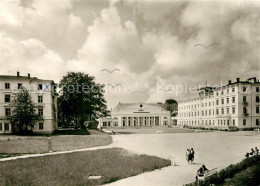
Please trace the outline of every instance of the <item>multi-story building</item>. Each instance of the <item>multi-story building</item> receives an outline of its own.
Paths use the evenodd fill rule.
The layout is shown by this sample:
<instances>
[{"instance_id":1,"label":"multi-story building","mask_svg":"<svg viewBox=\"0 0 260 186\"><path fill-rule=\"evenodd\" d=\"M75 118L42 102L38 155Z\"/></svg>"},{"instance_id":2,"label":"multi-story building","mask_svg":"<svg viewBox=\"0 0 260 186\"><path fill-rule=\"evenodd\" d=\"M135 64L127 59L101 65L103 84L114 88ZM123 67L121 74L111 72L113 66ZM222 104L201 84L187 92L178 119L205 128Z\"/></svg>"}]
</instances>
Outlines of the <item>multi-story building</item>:
<instances>
[{"instance_id":1,"label":"multi-story building","mask_svg":"<svg viewBox=\"0 0 260 186\"><path fill-rule=\"evenodd\" d=\"M166 126L170 125L171 120L170 117L170 112L162 108L160 104L150 103L118 103L118 104L111 112L111 117L101 118L99 120L99 126L102 127L141 127L162 126Z\"/></svg>"},{"instance_id":2,"label":"multi-story building","mask_svg":"<svg viewBox=\"0 0 260 186\"><path fill-rule=\"evenodd\" d=\"M29 92L35 105L37 108L36 112L42 116L43 120L39 121L31 130L34 132L47 133L52 133L57 127L57 111L56 113L57 107L57 101L55 93L55 83L51 80L46 80L38 79L35 77L30 77L30 73L28 76L20 76L19 72L17 72L17 76L10 76L0 75L0 133L11 133L11 124L6 120L6 116L12 114L12 111L10 105L11 102L14 97L14 94L18 92L21 87L25 87Z\"/></svg>"},{"instance_id":3,"label":"multi-story building","mask_svg":"<svg viewBox=\"0 0 260 186\"><path fill-rule=\"evenodd\" d=\"M197 98L179 101L178 106L179 113L178 114L178 125L182 125L195 127L216 128L227 128L230 126L235 126L239 129L258 128L260 127L260 110L259 112L260 102L259 98L260 96L260 82L255 78L250 78L245 81L241 81L238 77L236 82L232 82L229 80L227 85L219 87L205 87L198 90L199 94Z\"/></svg>"}]
</instances>

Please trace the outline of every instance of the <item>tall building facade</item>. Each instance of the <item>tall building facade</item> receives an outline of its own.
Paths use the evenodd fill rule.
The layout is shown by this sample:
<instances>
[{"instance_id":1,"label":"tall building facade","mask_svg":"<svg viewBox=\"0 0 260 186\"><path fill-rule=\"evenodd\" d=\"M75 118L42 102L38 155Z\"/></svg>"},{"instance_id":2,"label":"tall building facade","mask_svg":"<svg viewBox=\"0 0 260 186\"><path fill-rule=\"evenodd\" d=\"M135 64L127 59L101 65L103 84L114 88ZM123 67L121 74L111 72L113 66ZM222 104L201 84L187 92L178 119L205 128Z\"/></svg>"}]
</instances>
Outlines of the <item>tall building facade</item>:
<instances>
[{"instance_id":1,"label":"tall building facade","mask_svg":"<svg viewBox=\"0 0 260 186\"><path fill-rule=\"evenodd\" d=\"M102 127L143 127L162 126L166 126L170 125L171 120L170 117L170 112L162 108L160 104L150 103L118 103L118 104L111 112L111 117L101 118L99 120L99 126Z\"/></svg>"},{"instance_id":2,"label":"tall building facade","mask_svg":"<svg viewBox=\"0 0 260 186\"><path fill-rule=\"evenodd\" d=\"M57 127L57 101L55 91L54 82L51 80L45 80L39 79L35 77L30 77L30 73L28 76L20 76L19 72L17 72L17 76L8 76L0 75L0 133L11 133L11 124L6 120L6 116L11 115L12 111L10 105L15 93L17 93L21 87L25 87L29 92L35 105L37 108L36 112L43 117L43 120L37 122L37 124L31 129L33 132L46 133L52 133Z\"/></svg>"},{"instance_id":3,"label":"tall building facade","mask_svg":"<svg viewBox=\"0 0 260 186\"><path fill-rule=\"evenodd\" d=\"M197 98L179 101L178 104L178 125L187 126L197 127L214 128L226 128L230 126L235 126L239 129L258 128L260 127L260 110L259 112L260 102L259 98L260 96L260 82L255 78L250 78L245 81L240 81L239 77L234 83L229 80L227 85L220 87L205 87L198 90L199 95Z\"/></svg>"}]
</instances>

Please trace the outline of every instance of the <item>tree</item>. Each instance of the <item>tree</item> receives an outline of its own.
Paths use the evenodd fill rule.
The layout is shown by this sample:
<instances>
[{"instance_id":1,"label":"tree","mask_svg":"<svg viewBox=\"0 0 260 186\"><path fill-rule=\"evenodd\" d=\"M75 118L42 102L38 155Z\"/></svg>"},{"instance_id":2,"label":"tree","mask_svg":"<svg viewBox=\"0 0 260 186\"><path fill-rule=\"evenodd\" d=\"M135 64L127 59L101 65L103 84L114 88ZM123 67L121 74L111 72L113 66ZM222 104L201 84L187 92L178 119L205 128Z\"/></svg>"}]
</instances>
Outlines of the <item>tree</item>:
<instances>
[{"instance_id":1,"label":"tree","mask_svg":"<svg viewBox=\"0 0 260 186\"><path fill-rule=\"evenodd\" d=\"M75 124L76 129L78 126L84 127L85 121L91 121L98 117L107 116L107 109L106 102L104 98L104 85L95 82L93 76L79 72L78 73L74 72L68 72L68 74L62 78L59 85L60 91L60 95L58 98L59 122L64 122L63 125L68 126L71 124Z\"/></svg>"},{"instance_id":2,"label":"tree","mask_svg":"<svg viewBox=\"0 0 260 186\"><path fill-rule=\"evenodd\" d=\"M167 99L169 100L166 100L163 107L167 110L170 111L171 115L172 116L176 116L178 111L178 102L176 100L172 99Z\"/></svg>"},{"instance_id":3,"label":"tree","mask_svg":"<svg viewBox=\"0 0 260 186\"><path fill-rule=\"evenodd\" d=\"M33 102L30 94L26 88L22 87L20 91L14 95L14 99L12 101L10 106L11 106L12 113L11 115L6 117L6 119L10 121L12 128L12 133L15 134L21 134L29 130L29 127L33 127L36 123L37 121L42 120L42 117L37 114L36 112L36 108Z\"/></svg>"}]
</instances>

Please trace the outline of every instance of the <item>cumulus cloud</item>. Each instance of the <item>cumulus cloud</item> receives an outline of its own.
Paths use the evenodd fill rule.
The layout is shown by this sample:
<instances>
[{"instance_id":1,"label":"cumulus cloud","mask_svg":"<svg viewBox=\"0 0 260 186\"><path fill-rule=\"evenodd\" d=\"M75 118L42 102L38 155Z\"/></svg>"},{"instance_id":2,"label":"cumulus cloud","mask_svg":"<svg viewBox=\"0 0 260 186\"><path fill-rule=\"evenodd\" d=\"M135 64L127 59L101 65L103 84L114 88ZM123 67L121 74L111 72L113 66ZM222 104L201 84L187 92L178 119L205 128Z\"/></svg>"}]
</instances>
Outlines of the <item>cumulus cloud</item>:
<instances>
[{"instance_id":1,"label":"cumulus cloud","mask_svg":"<svg viewBox=\"0 0 260 186\"><path fill-rule=\"evenodd\" d=\"M118 102L130 102L147 101L152 102L163 101L168 98L181 99L188 96L196 96L189 92L177 93L176 86L205 85L215 84L239 77L243 79L253 76L259 76L260 64L259 48L260 44L260 27L259 2L193 1L182 2L178 1L127 1L117 0L100 2L92 1L87 2L67 0L62 2L36 0L27 2L26 0L21 3L5 3L0 7L1 25L1 53L5 53L0 62L7 61L19 68L23 68L23 64L27 64L28 68L37 73L42 73L36 66L45 61L47 66L54 65L49 73L57 78L67 71L82 71L95 76L98 82L109 84L121 84L125 87L107 88L106 96L110 108ZM199 43L207 46L214 42L219 43L207 49L194 45ZM101 70L106 68L110 70L117 68L121 70L110 74ZM164 92L158 89L173 89L173 91ZM6 72L9 68L7 62L3 68ZM65 68L58 74L55 69L62 69L61 65ZM132 95L129 90L141 91ZM87 6L94 7L98 5L96 9L90 10ZM86 10L78 7L76 6L86 7ZM12 51L12 46L17 52Z\"/></svg>"},{"instance_id":2,"label":"cumulus cloud","mask_svg":"<svg viewBox=\"0 0 260 186\"><path fill-rule=\"evenodd\" d=\"M73 58L77 51L81 46L83 41L86 36L86 26L83 22L80 17L74 15L72 11L72 5L70 0L59 1L53 0L44 1L42 0L33 0L30 4L26 6L18 1L1 1L0 8L0 23L1 29L8 33L12 37L18 40L25 40L31 38L35 38L45 43L47 47L60 53L64 59Z\"/></svg>"},{"instance_id":3,"label":"cumulus cloud","mask_svg":"<svg viewBox=\"0 0 260 186\"><path fill-rule=\"evenodd\" d=\"M44 79L52 79L58 81L63 74L65 70L63 71L64 62L59 55L54 51L50 50L40 41L35 39L31 39L20 41L15 40L11 38L4 32L0 32L0 43L1 43L0 47L1 61L0 59L1 74L9 74L9 73L13 74L17 71L21 71L21 75L26 75L26 73L31 73L32 76L37 77Z\"/></svg>"}]
</instances>

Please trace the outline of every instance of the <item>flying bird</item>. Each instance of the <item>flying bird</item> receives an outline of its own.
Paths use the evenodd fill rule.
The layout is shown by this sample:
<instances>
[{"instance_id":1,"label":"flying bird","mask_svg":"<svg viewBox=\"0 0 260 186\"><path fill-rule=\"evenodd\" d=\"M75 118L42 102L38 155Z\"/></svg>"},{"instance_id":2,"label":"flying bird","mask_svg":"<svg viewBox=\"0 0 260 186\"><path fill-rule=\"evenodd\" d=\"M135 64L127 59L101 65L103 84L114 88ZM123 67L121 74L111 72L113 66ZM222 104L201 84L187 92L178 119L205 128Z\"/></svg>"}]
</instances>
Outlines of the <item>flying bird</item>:
<instances>
[{"instance_id":1,"label":"flying bird","mask_svg":"<svg viewBox=\"0 0 260 186\"><path fill-rule=\"evenodd\" d=\"M110 73L110 74L114 72L115 71L121 71L118 69L109 70L107 69L102 69L102 71L106 71Z\"/></svg>"},{"instance_id":2,"label":"flying bird","mask_svg":"<svg viewBox=\"0 0 260 186\"><path fill-rule=\"evenodd\" d=\"M159 89L166 93L168 92L172 92L172 89L166 89L168 90Z\"/></svg>"},{"instance_id":3,"label":"flying bird","mask_svg":"<svg viewBox=\"0 0 260 186\"><path fill-rule=\"evenodd\" d=\"M137 93L141 91L136 91L128 90L133 93L130 94L132 94Z\"/></svg>"},{"instance_id":4,"label":"flying bird","mask_svg":"<svg viewBox=\"0 0 260 186\"><path fill-rule=\"evenodd\" d=\"M205 48L206 49L212 46L213 45L218 45L220 44L215 42L207 46L205 46L202 44L196 44L193 46L201 46Z\"/></svg>"},{"instance_id":5,"label":"flying bird","mask_svg":"<svg viewBox=\"0 0 260 186\"><path fill-rule=\"evenodd\" d=\"M109 84L106 86L110 86L114 88L118 86L123 86L121 84L111 85L113 84Z\"/></svg>"}]
</instances>

